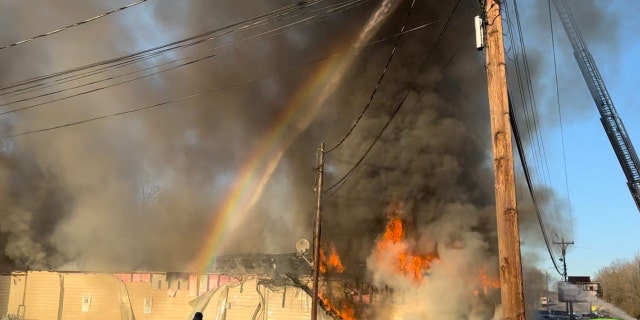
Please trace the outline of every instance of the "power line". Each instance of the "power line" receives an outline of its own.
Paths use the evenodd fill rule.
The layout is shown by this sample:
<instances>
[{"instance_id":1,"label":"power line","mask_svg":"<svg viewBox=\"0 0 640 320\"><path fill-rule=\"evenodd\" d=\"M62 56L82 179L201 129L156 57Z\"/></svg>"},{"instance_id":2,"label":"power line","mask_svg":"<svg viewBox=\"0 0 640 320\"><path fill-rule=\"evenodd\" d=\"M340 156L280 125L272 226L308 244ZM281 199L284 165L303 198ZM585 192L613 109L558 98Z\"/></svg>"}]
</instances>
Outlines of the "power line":
<instances>
[{"instance_id":1,"label":"power line","mask_svg":"<svg viewBox=\"0 0 640 320\"><path fill-rule=\"evenodd\" d=\"M182 97L154 104L133 109L85 119L81 120L34 130L29 130L17 133L0 136L0 139L11 138L37 133L75 126L91 122L124 115L159 107L205 95L258 81L270 77L302 67L340 56L343 52L305 62L284 68L283 69L246 80L236 82L228 85ZM404 34L415 31L420 30L426 26L431 25L439 21L432 21L407 31ZM365 47L380 43L381 39L362 46ZM391 36L384 39L390 39L395 36Z\"/></svg>"},{"instance_id":2,"label":"power line","mask_svg":"<svg viewBox=\"0 0 640 320\"><path fill-rule=\"evenodd\" d=\"M283 20L282 15L289 13L283 12L278 16L267 17L270 13L259 16L245 21L251 21L261 18L265 18L264 20L252 23L224 33L213 36L210 35L241 24L241 22L184 39L161 46L144 50L136 53L116 58L86 65L51 74L36 77L20 81L0 88L0 91L6 90L47 80L102 66L107 66L98 69L65 77L58 80L54 80L54 84L38 84L8 92L0 93L0 96L19 92L29 90L28 92L38 90L38 87L44 86L48 87L54 85L69 82L108 71L109 69L118 68L153 58L172 51L172 50L183 49L215 38L222 35L235 31L246 30L250 27L254 27L262 24L266 24L271 19ZM369 45L380 43L404 34L420 30L433 24L441 22L443 20L436 20L407 30L402 33L393 35L380 39L375 42L369 43ZM331 7L343 7L341 8L351 9L346 6L356 6L371 0L349 0L323 8L311 10L309 12L325 9ZM124 76L162 66L207 52L217 48L205 50L190 56L174 60L114 77ZM186 44L169 48L171 46L199 38L204 36L210 36L209 38L199 40ZM276 13L282 11L288 7L300 7L297 3L272 11ZM306 1L305 6L309 6L325 0Z\"/></svg>"},{"instance_id":3,"label":"power line","mask_svg":"<svg viewBox=\"0 0 640 320\"><path fill-rule=\"evenodd\" d=\"M523 169L528 188L534 205L534 210L536 214L547 250L550 256L555 268L560 275L563 275L558 265L555 257L551 248L551 244L548 237L541 213L540 207L538 203L536 193L534 190L528 164L527 163L523 145L519 131L516 118L513 109L510 97L509 98L509 106L510 120L513 131L514 138Z\"/></svg>"},{"instance_id":4,"label":"power line","mask_svg":"<svg viewBox=\"0 0 640 320\"><path fill-rule=\"evenodd\" d=\"M241 25L262 19L271 19L300 8L299 1L296 1L290 4L260 15L219 28L215 29L190 37L162 45L140 51L135 53L85 65L46 75L36 77L20 81L16 83L0 88L0 90L4 90L32 83L50 79L64 75L97 67L114 63L125 61L162 50L173 50L170 47L182 44L183 43L205 37L236 27L240 29L251 26L249 25L243 26ZM308 1L306 5L315 4L324 0L316 0L314 1Z\"/></svg>"},{"instance_id":5,"label":"power line","mask_svg":"<svg viewBox=\"0 0 640 320\"><path fill-rule=\"evenodd\" d=\"M527 75L526 77L528 90L533 103L531 106L535 109L532 110L533 118L533 122L537 138L537 142L541 151L541 159L543 160L544 164L543 168L548 180L549 186L548 190L552 190L551 187L553 185L550 173L547 159L548 159L544 142L542 135L542 128L541 128L537 110L538 110L534 92L534 87L532 83L532 77L530 71L524 43L524 39L522 33L517 2L514 0L514 8L516 16L516 20L520 36L520 40L522 43L522 48L523 58L525 61L524 67ZM555 197L549 197L549 199L553 199L554 210L557 221L560 221L559 214L560 210Z\"/></svg>"},{"instance_id":6,"label":"power line","mask_svg":"<svg viewBox=\"0 0 640 320\"><path fill-rule=\"evenodd\" d=\"M223 52L219 52L194 60L193 60L164 69L146 74L109 85L97 88L42 102L6 111L0 113L2 115L13 113L25 110L55 102L99 91L123 84L129 83L140 79L145 78L172 70L208 59L241 47L233 47ZM12 101L0 105L1 106L6 106L35 99L57 94L84 87L119 78L146 70L158 67L154 66L137 71L110 77L82 84L75 86L30 97ZM289 27L297 22L307 22L311 19L318 16L308 17L285 26L272 29L235 42L235 43L258 37L280 29L285 29L267 37L273 37L287 31L286 27ZM248 44L251 44L263 40L259 38L255 41ZM331 11L326 14L328 14L342 11ZM170 63L184 59L176 59ZM231 44L227 44L218 48L226 46Z\"/></svg>"},{"instance_id":7,"label":"power line","mask_svg":"<svg viewBox=\"0 0 640 320\"><path fill-rule=\"evenodd\" d=\"M336 189L326 197L329 198L336 194L339 189L343 186L346 181L355 171L360 165L375 143L386 127L390 122L395 114L406 98L409 92L407 91L405 95L402 99L396 110L381 132L379 134L374 141L369 147L365 153L360 159L346 174L330 187L323 191L327 192L334 188ZM440 31L436 41L436 43L439 43L439 40L446 31L449 22L454 15L460 1L458 1L454 7L451 13L448 17L444 19L440 19L439 21L447 21L446 26ZM436 48L437 44L431 45L431 47L427 56L428 58L432 52ZM450 59L444 66L443 70L448 66L452 59ZM455 50L453 55L457 54L459 48ZM422 26L408 30L410 31L418 28L422 28Z\"/></svg>"},{"instance_id":8,"label":"power line","mask_svg":"<svg viewBox=\"0 0 640 320\"><path fill-rule=\"evenodd\" d=\"M353 131L370 106L377 91L383 80L396 51L400 40L400 36L395 43L391 53L381 75L380 76L376 85L362 111L355 120L350 128L343 138L333 147L328 150L327 153L335 150L343 144ZM430 56L439 43L443 35L446 31L452 18L455 14L455 13L461 1L462 0L458 0L453 9L447 18L441 20L446 20L445 25L438 35L436 40L428 52L427 57L423 63L423 67L428 60ZM410 16L415 3L415 0L413 0L403 23L400 33L400 35L404 34L404 30ZM451 60L449 60L445 65L445 69L447 67ZM413 28L412 30L417 28Z\"/></svg>"},{"instance_id":9,"label":"power line","mask_svg":"<svg viewBox=\"0 0 640 320\"><path fill-rule=\"evenodd\" d=\"M340 147L346 140L351 134L355 128L370 106L381 84L385 77L387 71L395 55L397 48L402 37L400 35L396 40L394 44L391 52L381 74L380 75L376 84L369 97L369 98L362 111L355 120L350 128L340 141L336 145L325 152L326 154L330 153ZM401 28L400 33L404 32L405 28L413 10L415 4L415 0L413 0L410 6Z\"/></svg>"},{"instance_id":10,"label":"power line","mask_svg":"<svg viewBox=\"0 0 640 320\"><path fill-rule=\"evenodd\" d=\"M345 52L341 52L302 63L290 66L268 74L237 82L221 87L170 100L151 105L125 111L89 118L60 125L57 125L39 129L23 131L22 132L0 136L0 139L11 138L48 131L74 126L112 117L120 116L167 105L173 103L224 90L257 81L299 68L305 66L313 64L345 54ZM435 21L427 22L406 31L377 40L366 44L358 48L352 48L349 50L356 50L372 46L401 35L420 30L445 20L441 19Z\"/></svg>"},{"instance_id":11,"label":"power line","mask_svg":"<svg viewBox=\"0 0 640 320\"><path fill-rule=\"evenodd\" d=\"M447 30L454 15L454 14L461 2L461 0L458 0L454 6L451 12L447 18L445 24L428 52L427 56L420 66L420 69L424 68L435 49L439 44Z\"/></svg>"},{"instance_id":12,"label":"power line","mask_svg":"<svg viewBox=\"0 0 640 320\"><path fill-rule=\"evenodd\" d=\"M541 134L541 129L538 123L537 109L536 104L526 50L516 1L514 1L514 10L516 18L518 36L512 35L510 39L519 41L520 51L521 54L516 55L515 65L524 115L531 140L530 146L535 159L534 164L538 169L536 172L543 183L547 180L551 186L551 180L547 162L546 149ZM557 220L559 210L554 197L548 197L549 201L544 201L545 209L545 216L549 216L550 207L553 203L555 207L554 213ZM513 28L508 8L506 12L509 27L508 31L513 34ZM520 61L517 56L522 56L523 69L520 68ZM559 238L554 230L552 234ZM545 188L546 193L551 188ZM524 73L524 81L521 74ZM549 226L553 229L553 224ZM505 10L507 6L505 3Z\"/></svg>"},{"instance_id":13,"label":"power line","mask_svg":"<svg viewBox=\"0 0 640 320\"><path fill-rule=\"evenodd\" d=\"M410 91L406 91L397 104L393 112L385 124L378 133L372 142L364 153L356 163L352 167L348 172L335 183L331 186L323 190L323 192L328 192L335 188L333 192L326 197L329 198L335 194L344 184L346 181L355 171L362 163L366 157L376 144L382 135L388 127L393 120L403 104L407 97Z\"/></svg>"},{"instance_id":14,"label":"power line","mask_svg":"<svg viewBox=\"0 0 640 320\"><path fill-rule=\"evenodd\" d=\"M156 72L136 78L123 81L106 86L97 88L63 97L18 108L2 112L0 112L0 116L3 115L17 112L37 107L51 103L92 93L116 86L122 84L134 81L138 79L147 77L155 74L174 69L206 59L215 56L215 54L213 55L207 56L197 60L192 61ZM438 20L425 23L419 26L391 36L385 37L385 38L368 43L358 48L352 48L347 51L339 52L329 56L326 56L310 62L300 64L293 67L302 66L311 63L313 63L339 56L347 52L357 50L375 45L387 40L392 39L398 36L423 29L424 28L442 21L443 20Z\"/></svg>"},{"instance_id":15,"label":"power line","mask_svg":"<svg viewBox=\"0 0 640 320\"><path fill-rule=\"evenodd\" d=\"M150 105L128 110L95 117L89 118L60 125L52 126L44 128L32 130L1 136L0 139L17 137L37 133L49 131L78 125L104 119L114 117L120 116L137 112L155 108L186 100L220 91L247 84L270 77L280 74L284 72L293 70L300 67L313 64L325 60L336 57L336 55L329 57L325 57L304 63L288 67L279 71L263 75L246 80L240 81L220 87L208 90L166 101Z\"/></svg>"},{"instance_id":16,"label":"power line","mask_svg":"<svg viewBox=\"0 0 640 320\"><path fill-rule=\"evenodd\" d=\"M505 5L505 14L507 22L507 31L510 36L510 40L519 44L513 47L517 82L525 120L531 142L530 146L534 156L534 160L538 161L541 169L537 170L539 175L542 170L542 182L546 178L551 182L546 157L546 153L540 131L535 105L536 105L526 51L517 5L517 1L514 1L514 12L516 16L517 32L517 36L513 29L513 25L506 2ZM544 216L549 217L550 203L555 198L549 198L543 203L544 209L539 202L538 194L533 185L534 183L530 171L530 165L526 160L526 156L517 125L517 119L512 106L510 109L512 125L514 129L514 135L530 195L534 204L534 208L549 255L557 272L562 275L552 248L551 242L549 238L561 238L553 229L553 225L545 221ZM555 206L556 218L558 210L557 203ZM520 68L520 60L522 60L523 65L523 69ZM551 233L547 228L548 224L551 228ZM534 167L539 164L534 161Z\"/></svg>"},{"instance_id":17,"label":"power line","mask_svg":"<svg viewBox=\"0 0 640 320\"><path fill-rule=\"evenodd\" d=\"M145 2L148 0L140 0L125 6L115 9L96 16L64 27L57 29L26 39L11 44L5 45L0 47L0 50L6 49L12 47L32 41L41 38L58 33L73 27L79 26L106 16L115 13L132 7Z\"/></svg>"},{"instance_id":18,"label":"power line","mask_svg":"<svg viewBox=\"0 0 640 320\"><path fill-rule=\"evenodd\" d=\"M564 168L565 181L567 196L567 200L571 223L570 223L572 238L574 237L573 222L573 217L569 187L566 157L564 135L562 115L558 77L557 66L557 60L556 53L554 32L553 25L551 10L551 0L548 0L549 17L551 38L553 55L554 70L555 78L556 96L558 111L560 128L563 160Z\"/></svg>"},{"instance_id":19,"label":"power line","mask_svg":"<svg viewBox=\"0 0 640 320\"><path fill-rule=\"evenodd\" d=\"M82 73L65 77L54 81L50 84L42 83L4 93L0 93L0 96L8 95L14 93L19 95L35 91L92 76L114 69L141 62L170 52L174 50L183 49L193 46L198 45L229 33L239 31L245 31L268 23L272 20L277 18L279 22L296 16L297 15L284 16L284 13L277 16L271 17L218 34L189 43L143 55L139 57L128 59L122 62ZM320 19L326 17L321 15L306 16L304 19L298 20L282 27L271 29L258 34L202 51L192 55L173 60L115 76L114 76L88 83L93 84L122 77L163 66L221 48L245 41L281 29L285 29L270 36L274 36L285 32L287 28L297 23L302 23L301 25L292 27L292 29L318 20L310 21L315 18ZM331 14L338 13L371 0L349 0L351 1L345 2L307 11L304 15L318 11L324 10L324 14ZM81 85L54 92L58 93L88 85L87 83ZM5 105L18 102L22 102L25 100L19 100L5 103ZM203 58L201 60L215 56L212 55ZM161 73L167 70L163 70L153 74ZM222 30L229 27L225 27L217 30ZM37 98L45 95L33 97Z\"/></svg>"}]
</instances>

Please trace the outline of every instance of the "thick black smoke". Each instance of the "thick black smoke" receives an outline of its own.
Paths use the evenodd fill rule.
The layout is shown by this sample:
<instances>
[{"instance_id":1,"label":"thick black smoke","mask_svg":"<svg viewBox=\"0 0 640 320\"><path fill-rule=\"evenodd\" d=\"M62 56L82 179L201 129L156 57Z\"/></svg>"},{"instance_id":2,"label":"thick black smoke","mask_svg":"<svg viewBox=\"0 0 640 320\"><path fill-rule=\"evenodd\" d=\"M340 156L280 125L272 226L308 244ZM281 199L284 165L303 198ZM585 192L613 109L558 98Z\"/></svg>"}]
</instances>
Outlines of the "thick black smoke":
<instances>
[{"instance_id":1,"label":"thick black smoke","mask_svg":"<svg viewBox=\"0 0 640 320\"><path fill-rule=\"evenodd\" d=\"M310 238L314 208L314 179L315 149L322 140L332 147L344 134L367 101L397 40L398 48L371 107L342 147L327 155L326 187L331 186L357 162L387 120L402 93L409 91L408 99L362 164L339 190L327 193L323 228L325 243L333 242L351 270L364 274L364 265L386 223L385 209L392 203L403 202L411 250L422 252L438 247L443 266L433 268L434 288L451 288L451 301L471 294L465 282L453 281L458 273L467 272L473 276L483 266L493 278L497 273L493 180L483 55L474 50L472 17L477 13L476 2L462 2L443 35L444 21L364 48L347 71L346 76L313 121L289 146L255 206L246 215L231 217L235 228L227 231L222 253L292 251L297 238ZM313 75L313 63L244 85L158 108L63 129L5 140L12 146L3 151L0 171L2 175L0 241L5 252L0 265L9 268L56 268L68 263L82 269L119 270L137 269L186 270L203 250L221 206L229 196L229 188L255 150L277 141L264 141L287 107ZM3 116L3 133L15 133L152 104L241 81L331 55L350 46L380 2L372 1L297 29L170 72L22 112ZM232 1L150 1L126 11L56 35L0 51L0 83L7 84L152 47L236 22L283 6L288 1L255 1L250 6ZM14 27L1 29L0 43L10 43L111 9L104 1L65 1L61 4L44 3L34 7L20 1L1 4L0 18ZM404 30L448 17L454 5L435 1L417 1ZM372 39L398 34L407 15L409 2L402 2ZM436 311L450 312L452 318L480 312L481 307L440 304L430 292L422 292ZM187 51L193 53L283 25L284 21L243 33L231 34ZM530 209L522 213L524 231L537 227ZM180 51L140 64L146 66L180 57ZM9 110L29 103L2 107ZM453 263L458 268L444 270ZM1 96L5 103L13 98Z\"/></svg>"},{"instance_id":2,"label":"thick black smoke","mask_svg":"<svg viewBox=\"0 0 640 320\"><path fill-rule=\"evenodd\" d=\"M287 24L293 20L275 21L256 29L230 34L183 52L177 52L114 72L118 74L214 48L222 54L205 61L137 81L20 112L4 115L4 135L27 131L152 104L270 74L267 78L165 107L68 128L5 140L13 147L4 151L3 171L13 176L4 182L3 197L7 199L3 216L2 240L5 255L3 264L9 268L70 268L113 270L133 269L182 270L191 268L212 235L212 226L229 194L231 185L257 148L279 142L262 139L275 127L290 101L303 88L299 84L310 78L314 65L307 62L330 56L356 38L361 24L378 4L367 3L266 39L261 33ZM18 81L149 48L250 18L289 4L285 1L266 1L247 6L225 1L187 3L150 1L144 4L76 28L0 52L1 83L8 85ZM308 236L313 199L313 165L316 145L327 129L314 124L298 138L283 157L262 198L248 216L230 218L243 221L241 230L229 230L225 254L241 251L262 252L291 252L296 239ZM4 30L0 42L10 43L113 9L103 2L66 1L60 5L45 4L35 7L16 2L4 4L2 16L15 27ZM328 1L307 10L305 3L299 4L298 20L311 15L311 10L337 3ZM8 110L48 100L44 98L2 107ZM234 51L224 44L252 36ZM58 205L25 205L26 198L33 203L50 202ZM1 102L14 101L15 97L4 95ZM42 185L48 188L41 192L33 187ZM76 80L65 87L84 82ZM258 156L259 164L268 159Z\"/></svg>"}]
</instances>

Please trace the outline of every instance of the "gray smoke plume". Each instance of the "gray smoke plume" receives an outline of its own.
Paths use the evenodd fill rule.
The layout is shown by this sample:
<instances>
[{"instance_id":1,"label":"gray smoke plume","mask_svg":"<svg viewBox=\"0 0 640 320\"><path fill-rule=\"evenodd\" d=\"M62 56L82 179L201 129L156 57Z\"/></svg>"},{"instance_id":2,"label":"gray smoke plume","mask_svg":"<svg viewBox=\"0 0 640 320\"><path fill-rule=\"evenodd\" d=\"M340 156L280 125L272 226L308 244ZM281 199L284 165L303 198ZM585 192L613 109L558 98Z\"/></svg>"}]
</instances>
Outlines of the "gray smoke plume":
<instances>
[{"instance_id":1,"label":"gray smoke plume","mask_svg":"<svg viewBox=\"0 0 640 320\"><path fill-rule=\"evenodd\" d=\"M555 82L554 59L552 47L555 43L558 82L564 125L582 121L588 117L596 117L597 113L587 87L573 55L573 50L552 1L550 7L546 1L537 3L521 3L519 9L530 70L537 101L536 106L541 117L540 125L541 129L558 126L559 120ZM620 35L616 30L620 29L621 20L617 13L611 9L611 3L591 0L567 0L576 23L597 64L605 64L611 56L620 50ZM510 73L510 86L515 88L516 79L513 60L509 63ZM514 6L510 3L510 9L514 31L516 27ZM515 102L519 100L519 92L515 89L511 92ZM551 36L551 25L553 25L554 42ZM516 52L514 48L509 51L512 57ZM552 24L550 23L549 10L551 11Z\"/></svg>"},{"instance_id":2,"label":"gray smoke plume","mask_svg":"<svg viewBox=\"0 0 640 320\"><path fill-rule=\"evenodd\" d=\"M16 137L2 154L1 175L0 244L4 250L0 266L11 268L56 268L72 261L77 268L88 270L189 270L203 250L221 208L231 195L229 190L256 149L281 142L283 137L265 141L287 107L317 70L310 64L247 84L154 109L47 132ZM494 280L498 276L491 150L483 55L474 50L472 16L477 13L476 2L461 4L442 38L443 22L404 35L370 108L344 144L327 155L325 184L328 189L357 162L389 118L396 102L408 90L407 100L367 157L343 186L327 191L322 230L325 243L333 242L352 276L367 276L379 284L414 292L426 303L419 315L449 319L491 319L499 302L499 290L479 283L480 273ZM98 92L3 116L2 133L17 133L152 104L249 79L345 51L358 36L363 24L380 3L373 1L299 28L192 65ZM367 101L398 37L363 48L342 82L311 123L284 153L257 203L244 215L231 217L234 228L226 232L220 254L293 251L295 240L311 236L314 207L315 150L322 140L332 147L346 132ZM255 1L250 6L233 1L183 2L156 0L73 30L0 52L0 83L7 85L20 80L142 50L236 22L284 6L286 1ZM15 27L1 29L0 44L13 42L110 9L105 2L68 0L62 5L46 3L34 8L18 1L0 5L0 17ZM391 203L403 203L406 238L403 249L418 255L437 249L438 256L421 285L385 273L370 262L375 246L387 223L386 210ZM416 1L405 30L449 16L453 6L436 1ZM380 39L399 33L410 3L404 1L373 39ZM524 236L536 239L537 220L524 199L520 217ZM248 32L228 35L187 51L193 53L252 35ZM147 67L182 55L180 51L140 64ZM281 130L297 125L294 119ZM255 35L273 26L252 31ZM1 96L3 104L13 99Z\"/></svg>"},{"instance_id":3,"label":"gray smoke plume","mask_svg":"<svg viewBox=\"0 0 640 320\"><path fill-rule=\"evenodd\" d=\"M511 34L507 32L508 59L507 64L511 97L530 165L532 178L537 185L536 190L540 204L551 204L549 215L542 218L554 222L546 226L550 235L558 239L567 239L572 238L568 214L570 207L566 200L562 198L563 190L552 190L550 186L563 186L564 176L549 176L547 168L555 164L544 162L545 153L560 153L564 152L560 143L550 144L551 139L560 139L560 119L565 126L582 121L586 118L600 118L573 54L573 50L552 1L541 3L521 3L519 8L530 75L525 72L523 61L523 55L518 46L517 39L510 38ZM597 1L569 1L568 2L578 28L598 64L605 64L612 54L619 50L620 35L614 31L620 29L621 22L617 13L611 9L611 4ZM511 25L512 31L517 32L515 3L509 3L509 19L505 26ZM523 103L523 92L526 100L530 97L525 79L530 76L534 97L526 107ZM557 74L554 68L554 60L553 47L554 43L556 52ZM518 71L524 86L521 92L518 85ZM553 25L554 42L552 42L550 17ZM557 76L559 98L556 94L556 77ZM530 240L541 242L540 236Z\"/></svg>"},{"instance_id":4,"label":"gray smoke plume","mask_svg":"<svg viewBox=\"0 0 640 320\"><path fill-rule=\"evenodd\" d=\"M213 94L201 96L165 107L39 134L21 136L7 141L3 169L17 177L5 180L6 208L3 212L2 244L5 249L4 265L13 268L55 268L67 262L82 269L101 270L151 269L158 270L184 270L193 267L192 263L203 252L214 223L235 179L256 150L266 143L279 143L261 139L274 128L289 102L302 88L298 85L310 76L314 65L305 63L334 54L330 47L343 48L358 35L360 23L376 8L376 4L365 4L261 41L243 42L241 47L202 62L98 92L3 116L3 134L11 134L51 126L156 103L268 74L272 76ZM266 1L247 6L222 1L215 3L150 2L73 29L0 52L1 83L7 85L26 79L149 48L250 18L290 3L283 1ZM309 234L315 143L327 134L315 124L303 133L288 150L269 182L262 199L247 216L231 218L242 222L242 229L229 231L224 252L291 252L296 240ZM102 2L66 1L60 5L45 4L35 9L18 2L3 4L2 17L16 27L2 30L1 43L10 43L113 9ZM289 23L276 20L258 29L230 34L184 52L175 52L113 73L135 70L253 36ZM59 206L25 206L10 194L21 191L32 203L61 198ZM30 186L53 186L42 196L32 188L19 188L18 182ZM48 100L42 98L2 107L9 110ZM300 3L297 18L305 17L305 3ZM3 104L15 100L15 96L4 95ZM17 171L18 164L23 166L27 158L30 167ZM45 172L40 178L31 172ZM332 1L314 9L336 3ZM282 71L293 66L298 69Z\"/></svg>"}]
</instances>

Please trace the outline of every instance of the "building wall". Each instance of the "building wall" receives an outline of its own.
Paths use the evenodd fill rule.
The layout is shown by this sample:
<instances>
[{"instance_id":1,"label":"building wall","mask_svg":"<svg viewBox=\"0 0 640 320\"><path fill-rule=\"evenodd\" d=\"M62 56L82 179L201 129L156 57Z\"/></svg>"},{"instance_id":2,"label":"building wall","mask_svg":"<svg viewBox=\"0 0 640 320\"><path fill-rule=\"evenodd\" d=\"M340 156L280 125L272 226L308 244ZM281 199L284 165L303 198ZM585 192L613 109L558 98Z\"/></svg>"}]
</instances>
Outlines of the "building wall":
<instances>
[{"instance_id":1,"label":"building wall","mask_svg":"<svg viewBox=\"0 0 640 320\"><path fill-rule=\"evenodd\" d=\"M57 273L47 272L41 272L28 272L26 276L26 290L24 308L24 319L51 320L57 320L60 306L61 275Z\"/></svg>"},{"instance_id":2,"label":"building wall","mask_svg":"<svg viewBox=\"0 0 640 320\"><path fill-rule=\"evenodd\" d=\"M13 273L9 276L11 280L9 284L9 297L6 309L7 309L6 314L13 315L23 314L24 310L22 307L24 295L23 296L26 280L25 273L19 272L21 273Z\"/></svg>"},{"instance_id":3,"label":"building wall","mask_svg":"<svg viewBox=\"0 0 640 320\"><path fill-rule=\"evenodd\" d=\"M310 320L311 304L311 297L299 288L273 285L268 287L263 284L258 285L260 278L246 278L242 281L227 275L209 274L205 275L187 274L167 281L170 277L165 273L141 274L137 273L118 274L30 271L26 274L17 272L10 275L0 275L0 317L7 313L14 315L24 314L24 320L115 320L119 319L128 320L190 320L194 311L202 311L206 319L242 320L252 319L257 307L261 306L256 320ZM320 312L319 319L330 319L324 313Z\"/></svg>"},{"instance_id":4,"label":"building wall","mask_svg":"<svg viewBox=\"0 0 640 320\"><path fill-rule=\"evenodd\" d=\"M68 320L119 319L126 319L127 311L123 314L119 284L119 280L114 275L106 274L82 273L60 273L64 284L62 295L63 304L62 311L62 319ZM27 292L31 292L31 288L27 287ZM55 296L55 292L51 291L51 296Z\"/></svg>"},{"instance_id":5,"label":"building wall","mask_svg":"<svg viewBox=\"0 0 640 320\"><path fill-rule=\"evenodd\" d=\"M244 284L229 287L227 301L227 319L251 319L256 309L260 305L261 298L256 289L256 280L252 280L242 283Z\"/></svg>"},{"instance_id":6,"label":"building wall","mask_svg":"<svg viewBox=\"0 0 640 320\"><path fill-rule=\"evenodd\" d=\"M267 319L281 319L285 320L294 319L310 319L312 302L311 297L305 293L302 289L294 287L286 287L272 291L270 290L265 290L268 301L266 313L267 313Z\"/></svg>"},{"instance_id":7,"label":"building wall","mask_svg":"<svg viewBox=\"0 0 640 320\"><path fill-rule=\"evenodd\" d=\"M7 314L8 310L8 306L10 294L11 284L11 275L0 275L0 316Z\"/></svg>"},{"instance_id":8,"label":"building wall","mask_svg":"<svg viewBox=\"0 0 640 320\"><path fill-rule=\"evenodd\" d=\"M186 319L187 315L191 312L192 308L188 303L197 297L191 296L187 285L179 290L166 288L154 289L151 283L138 283L132 282L126 284L130 299L134 315L136 320L145 320L149 319L160 320ZM145 300L147 303L147 307L145 311Z\"/></svg>"}]
</instances>

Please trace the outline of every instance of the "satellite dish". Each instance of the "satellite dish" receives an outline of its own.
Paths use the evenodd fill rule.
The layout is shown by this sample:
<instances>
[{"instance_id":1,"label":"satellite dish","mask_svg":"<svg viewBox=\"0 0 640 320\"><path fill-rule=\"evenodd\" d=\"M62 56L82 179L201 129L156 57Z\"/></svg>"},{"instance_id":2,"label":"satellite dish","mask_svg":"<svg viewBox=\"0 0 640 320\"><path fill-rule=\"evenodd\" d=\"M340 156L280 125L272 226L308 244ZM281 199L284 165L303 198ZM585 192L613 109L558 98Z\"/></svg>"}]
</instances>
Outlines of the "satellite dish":
<instances>
[{"instance_id":1,"label":"satellite dish","mask_svg":"<svg viewBox=\"0 0 640 320\"><path fill-rule=\"evenodd\" d=\"M299 239L296 243L295 247L298 254L303 254L310 249L310 245L309 241L303 238L304 239Z\"/></svg>"}]
</instances>

